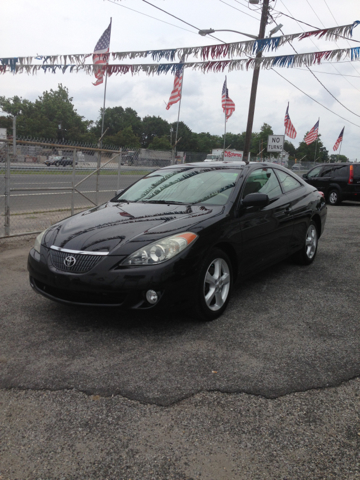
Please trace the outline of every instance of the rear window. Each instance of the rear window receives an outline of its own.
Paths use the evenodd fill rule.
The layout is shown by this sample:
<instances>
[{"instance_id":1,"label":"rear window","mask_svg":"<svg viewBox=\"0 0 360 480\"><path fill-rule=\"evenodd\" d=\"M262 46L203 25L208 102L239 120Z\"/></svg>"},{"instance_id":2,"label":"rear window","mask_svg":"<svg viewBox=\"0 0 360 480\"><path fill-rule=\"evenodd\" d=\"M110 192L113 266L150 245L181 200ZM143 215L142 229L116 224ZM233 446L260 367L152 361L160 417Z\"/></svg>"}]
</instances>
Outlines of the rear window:
<instances>
[{"instance_id":1,"label":"rear window","mask_svg":"<svg viewBox=\"0 0 360 480\"><path fill-rule=\"evenodd\" d=\"M355 178L360 179L360 165L355 165L354 163L353 168L354 179Z\"/></svg>"}]
</instances>

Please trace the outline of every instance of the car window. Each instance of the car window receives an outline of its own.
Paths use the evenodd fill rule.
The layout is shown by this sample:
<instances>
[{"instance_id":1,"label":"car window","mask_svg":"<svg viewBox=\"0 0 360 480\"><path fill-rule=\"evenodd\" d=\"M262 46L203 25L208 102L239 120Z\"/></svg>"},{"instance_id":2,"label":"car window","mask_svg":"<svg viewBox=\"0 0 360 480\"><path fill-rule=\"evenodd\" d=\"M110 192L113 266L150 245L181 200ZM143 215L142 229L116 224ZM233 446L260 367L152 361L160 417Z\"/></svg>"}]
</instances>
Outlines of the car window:
<instances>
[{"instance_id":1,"label":"car window","mask_svg":"<svg viewBox=\"0 0 360 480\"><path fill-rule=\"evenodd\" d=\"M360 180L360 165L354 165L353 163L353 171L354 179L355 181Z\"/></svg>"},{"instance_id":2,"label":"car window","mask_svg":"<svg viewBox=\"0 0 360 480\"><path fill-rule=\"evenodd\" d=\"M314 178L318 177L322 168L322 166L319 166L308 172L307 176L309 177L307 178Z\"/></svg>"},{"instance_id":3,"label":"car window","mask_svg":"<svg viewBox=\"0 0 360 480\"><path fill-rule=\"evenodd\" d=\"M276 198L282 194L279 182L273 170L269 168L261 168L263 169L258 169L252 172L246 180L245 186L243 192L243 198L250 193L262 193L268 195L270 200Z\"/></svg>"},{"instance_id":4,"label":"car window","mask_svg":"<svg viewBox=\"0 0 360 480\"><path fill-rule=\"evenodd\" d=\"M276 170L277 176L278 176L280 181L281 187L284 193L286 193L302 186L301 182L300 182L292 176L280 170Z\"/></svg>"},{"instance_id":5,"label":"car window","mask_svg":"<svg viewBox=\"0 0 360 480\"><path fill-rule=\"evenodd\" d=\"M137 182L124 192L117 197L117 201L145 202L150 203L177 203L192 204L201 203L217 205L225 205L229 197L235 186L239 174L239 170L235 171L228 169L218 169L209 167L208 169L202 169L192 168L186 169L160 170L150 174Z\"/></svg>"},{"instance_id":6,"label":"car window","mask_svg":"<svg viewBox=\"0 0 360 480\"><path fill-rule=\"evenodd\" d=\"M347 165L342 165L344 166L335 166L333 167L332 176L335 177L341 177L348 178L349 174L349 169Z\"/></svg>"},{"instance_id":7,"label":"car window","mask_svg":"<svg viewBox=\"0 0 360 480\"><path fill-rule=\"evenodd\" d=\"M325 166L322 171L320 176L323 177L330 177L332 174L333 169L334 171L334 167L333 165L331 166Z\"/></svg>"}]
</instances>

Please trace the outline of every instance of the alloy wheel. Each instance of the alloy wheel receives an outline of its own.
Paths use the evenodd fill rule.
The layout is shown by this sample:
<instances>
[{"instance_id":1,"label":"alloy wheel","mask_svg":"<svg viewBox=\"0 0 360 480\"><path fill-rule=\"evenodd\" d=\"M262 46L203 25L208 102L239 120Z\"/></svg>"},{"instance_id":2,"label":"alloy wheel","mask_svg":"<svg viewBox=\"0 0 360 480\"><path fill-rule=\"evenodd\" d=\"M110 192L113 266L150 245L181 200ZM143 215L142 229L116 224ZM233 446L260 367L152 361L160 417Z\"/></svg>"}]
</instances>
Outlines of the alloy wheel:
<instances>
[{"instance_id":1,"label":"alloy wheel","mask_svg":"<svg viewBox=\"0 0 360 480\"><path fill-rule=\"evenodd\" d=\"M205 303L210 310L216 311L222 308L228 297L230 290L230 270L226 261L220 257L211 262L206 272L203 289Z\"/></svg>"},{"instance_id":2,"label":"alloy wheel","mask_svg":"<svg viewBox=\"0 0 360 480\"><path fill-rule=\"evenodd\" d=\"M316 252L317 246L317 233L316 228L314 225L310 225L308 228L306 235L305 243L305 247L306 255L309 259L313 258Z\"/></svg>"}]
</instances>

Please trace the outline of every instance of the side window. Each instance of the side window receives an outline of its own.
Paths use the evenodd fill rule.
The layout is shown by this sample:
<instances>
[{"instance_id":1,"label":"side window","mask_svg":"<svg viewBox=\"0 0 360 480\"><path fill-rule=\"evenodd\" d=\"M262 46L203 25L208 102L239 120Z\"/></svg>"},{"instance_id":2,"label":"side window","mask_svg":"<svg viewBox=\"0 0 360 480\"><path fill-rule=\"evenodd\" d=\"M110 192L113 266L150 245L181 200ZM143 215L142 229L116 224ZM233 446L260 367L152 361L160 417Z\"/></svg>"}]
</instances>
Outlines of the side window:
<instances>
[{"instance_id":1,"label":"side window","mask_svg":"<svg viewBox=\"0 0 360 480\"><path fill-rule=\"evenodd\" d=\"M314 178L318 177L322 168L322 166L320 166L315 168L309 172L308 173L308 178Z\"/></svg>"},{"instance_id":2,"label":"side window","mask_svg":"<svg viewBox=\"0 0 360 480\"><path fill-rule=\"evenodd\" d=\"M286 193L302 186L302 184L296 179L287 173L280 170L276 170L277 175L278 175L283 192Z\"/></svg>"},{"instance_id":3,"label":"side window","mask_svg":"<svg viewBox=\"0 0 360 480\"><path fill-rule=\"evenodd\" d=\"M279 197L282 193L279 182L273 170L269 168L264 168L253 171L246 180L243 196L244 197L250 193L262 193L268 195L270 200Z\"/></svg>"},{"instance_id":4,"label":"side window","mask_svg":"<svg viewBox=\"0 0 360 480\"><path fill-rule=\"evenodd\" d=\"M332 173L334 169L334 166L326 166L328 167L324 167L323 171L322 171L320 176L323 177L328 177L332 176Z\"/></svg>"},{"instance_id":5,"label":"side window","mask_svg":"<svg viewBox=\"0 0 360 480\"><path fill-rule=\"evenodd\" d=\"M334 167L332 174L332 177L335 178L343 178L347 179L349 176L349 168L347 165L343 165L345 166Z\"/></svg>"}]
</instances>

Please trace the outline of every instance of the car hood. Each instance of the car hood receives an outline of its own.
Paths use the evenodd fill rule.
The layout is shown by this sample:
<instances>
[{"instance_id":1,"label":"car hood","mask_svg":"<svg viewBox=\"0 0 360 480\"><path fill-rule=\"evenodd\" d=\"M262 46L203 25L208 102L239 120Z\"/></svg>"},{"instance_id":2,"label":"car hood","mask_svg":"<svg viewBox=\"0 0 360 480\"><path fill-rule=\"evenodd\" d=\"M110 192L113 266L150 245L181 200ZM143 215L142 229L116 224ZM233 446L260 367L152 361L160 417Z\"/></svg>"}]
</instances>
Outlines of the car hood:
<instances>
[{"instance_id":1,"label":"car hood","mask_svg":"<svg viewBox=\"0 0 360 480\"><path fill-rule=\"evenodd\" d=\"M114 255L126 255L130 252L160 238L189 230L195 233L204 227L204 221L215 220L224 212L225 206L220 206L157 204L131 203L117 203L109 202L100 206L70 217L54 225L47 230L43 240L47 247L54 246L67 249L94 252L109 252Z\"/></svg>"}]
</instances>

